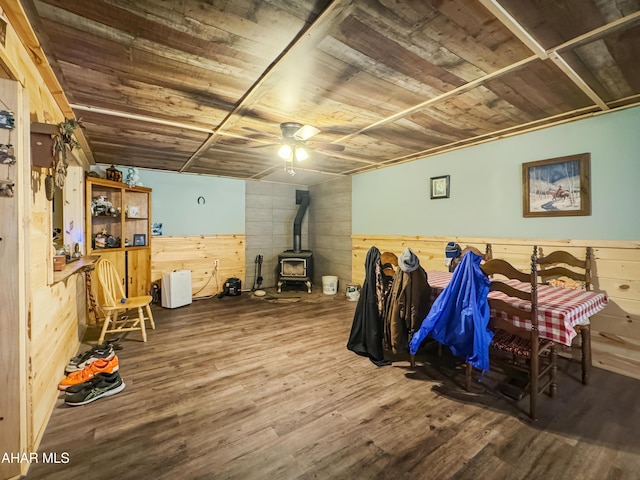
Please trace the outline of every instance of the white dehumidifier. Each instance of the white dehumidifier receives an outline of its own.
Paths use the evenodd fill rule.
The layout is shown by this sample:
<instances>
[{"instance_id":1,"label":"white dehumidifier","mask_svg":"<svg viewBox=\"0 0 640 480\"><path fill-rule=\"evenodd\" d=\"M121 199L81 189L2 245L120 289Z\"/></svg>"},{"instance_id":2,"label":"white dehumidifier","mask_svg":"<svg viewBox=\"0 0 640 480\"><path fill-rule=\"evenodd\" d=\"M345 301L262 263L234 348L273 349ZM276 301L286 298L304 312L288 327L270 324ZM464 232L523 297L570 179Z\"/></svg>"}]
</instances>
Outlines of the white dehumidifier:
<instances>
[{"instance_id":1,"label":"white dehumidifier","mask_svg":"<svg viewBox=\"0 0 640 480\"><path fill-rule=\"evenodd\" d=\"M163 271L162 280L161 306L167 308L177 308L192 303L192 295L191 270L180 270L165 273Z\"/></svg>"}]
</instances>

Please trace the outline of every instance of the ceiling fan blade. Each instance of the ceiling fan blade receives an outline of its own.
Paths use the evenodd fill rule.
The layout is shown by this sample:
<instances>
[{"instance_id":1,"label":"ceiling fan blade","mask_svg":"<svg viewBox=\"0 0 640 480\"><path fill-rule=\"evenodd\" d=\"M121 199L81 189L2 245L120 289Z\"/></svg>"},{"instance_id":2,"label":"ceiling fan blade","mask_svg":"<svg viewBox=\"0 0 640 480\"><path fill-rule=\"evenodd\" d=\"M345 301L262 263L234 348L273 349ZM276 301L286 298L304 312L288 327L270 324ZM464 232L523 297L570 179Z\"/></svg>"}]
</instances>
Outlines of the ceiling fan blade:
<instances>
[{"instance_id":1,"label":"ceiling fan blade","mask_svg":"<svg viewBox=\"0 0 640 480\"><path fill-rule=\"evenodd\" d=\"M314 149L328 151L337 152L341 152L345 150L345 145L336 144L321 142L309 142L309 146Z\"/></svg>"},{"instance_id":2,"label":"ceiling fan blade","mask_svg":"<svg viewBox=\"0 0 640 480\"><path fill-rule=\"evenodd\" d=\"M295 132L293 136L296 140L305 141L319 133L321 133L319 129L310 125L304 125Z\"/></svg>"},{"instance_id":3,"label":"ceiling fan blade","mask_svg":"<svg viewBox=\"0 0 640 480\"><path fill-rule=\"evenodd\" d=\"M255 134L270 138L280 139L280 136L267 132L263 132L259 130L255 129L251 127L243 126L242 128Z\"/></svg>"},{"instance_id":4,"label":"ceiling fan blade","mask_svg":"<svg viewBox=\"0 0 640 480\"><path fill-rule=\"evenodd\" d=\"M278 145L280 145L275 143L272 143L268 144L263 144L255 145L251 145L250 148L262 148L273 147Z\"/></svg>"}]
</instances>

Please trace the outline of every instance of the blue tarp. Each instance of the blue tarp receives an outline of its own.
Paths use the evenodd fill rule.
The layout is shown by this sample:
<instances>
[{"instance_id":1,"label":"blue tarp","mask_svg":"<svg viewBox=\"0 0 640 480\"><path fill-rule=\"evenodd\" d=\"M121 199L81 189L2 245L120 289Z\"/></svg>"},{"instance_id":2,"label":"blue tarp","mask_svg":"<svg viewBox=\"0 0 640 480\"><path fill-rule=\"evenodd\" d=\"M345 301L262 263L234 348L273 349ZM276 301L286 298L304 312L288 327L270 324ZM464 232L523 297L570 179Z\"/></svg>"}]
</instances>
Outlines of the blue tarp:
<instances>
[{"instance_id":1,"label":"blue tarp","mask_svg":"<svg viewBox=\"0 0 640 480\"><path fill-rule=\"evenodd\" d=\"M490 282L480 267L481 257L469 250L454 271L450 282L434 302L429 313L423 321L420 328L412 338L409 346L411 354L415 354L423 340L430 334L438 342L449 347L453 354L463 358L477 369L484 371L489 369L489 346L494 334L488 329L489 317L489 308L487 298Z\"/></svg>"}]
</instances>

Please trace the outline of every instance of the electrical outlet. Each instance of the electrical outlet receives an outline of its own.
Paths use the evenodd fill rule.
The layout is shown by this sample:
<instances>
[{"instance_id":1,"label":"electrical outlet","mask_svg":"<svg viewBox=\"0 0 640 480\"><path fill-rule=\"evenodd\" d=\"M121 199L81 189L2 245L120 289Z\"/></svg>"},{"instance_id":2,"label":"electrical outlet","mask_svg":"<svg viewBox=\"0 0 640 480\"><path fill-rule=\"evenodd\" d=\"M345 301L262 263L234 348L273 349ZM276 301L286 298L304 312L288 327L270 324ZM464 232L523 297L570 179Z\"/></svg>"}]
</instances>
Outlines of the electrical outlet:
<instances>
[{"instance_id":1,"label":"electrical outlet","mask_svg":"<svg viewBox=\"0 0 640 480\"><path fill-rule=\"evenodd\" d=\"M219 259L214 259L214 265L217 269L220 265Z\"/></svg>"}]
</instances>

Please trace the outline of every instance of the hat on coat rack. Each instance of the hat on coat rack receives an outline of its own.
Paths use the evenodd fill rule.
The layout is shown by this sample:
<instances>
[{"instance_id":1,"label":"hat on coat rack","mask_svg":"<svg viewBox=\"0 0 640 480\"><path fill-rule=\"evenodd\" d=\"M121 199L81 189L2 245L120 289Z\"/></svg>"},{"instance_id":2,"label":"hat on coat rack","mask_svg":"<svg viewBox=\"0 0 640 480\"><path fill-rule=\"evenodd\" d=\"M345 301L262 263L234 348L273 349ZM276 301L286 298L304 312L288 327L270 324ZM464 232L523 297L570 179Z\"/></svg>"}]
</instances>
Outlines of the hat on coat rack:
<instances>
[{"instance_id":1,"label":"hat on coat rack","mask_svg":"<svg viewBox=\"0 0 640 480\"><path fill-rule=\"evenodd\" d=\"M461 249L460 245L455 242L448 242L445 248L445 265L450 268L452 261L457 258L461 256Z\"/></svg>"},{"instance_id":2,"label":"hat on coat rack","mask_svg":"<svg viewBox=\"0 0 640 480\"><path fill-rule=\"evenodd\" d=\"M380 259L383 268L383 272L385 276L393 277L395 273L394 267L398 267L398 257L394 253L390 252L383 252Z\"/></svg>"},{"instance_id":3,"label":"hat on coat rack","mask_svg":"<svg viewBox=\"0 0 640 480\"><path fill-rule=\"evenodd\" d=\"M460 256L461 254L461 249L460 245L454 242L449 242L446 246L445 250L445 254L446 258L456 258Z\"/></svg>"}]
</instances>

